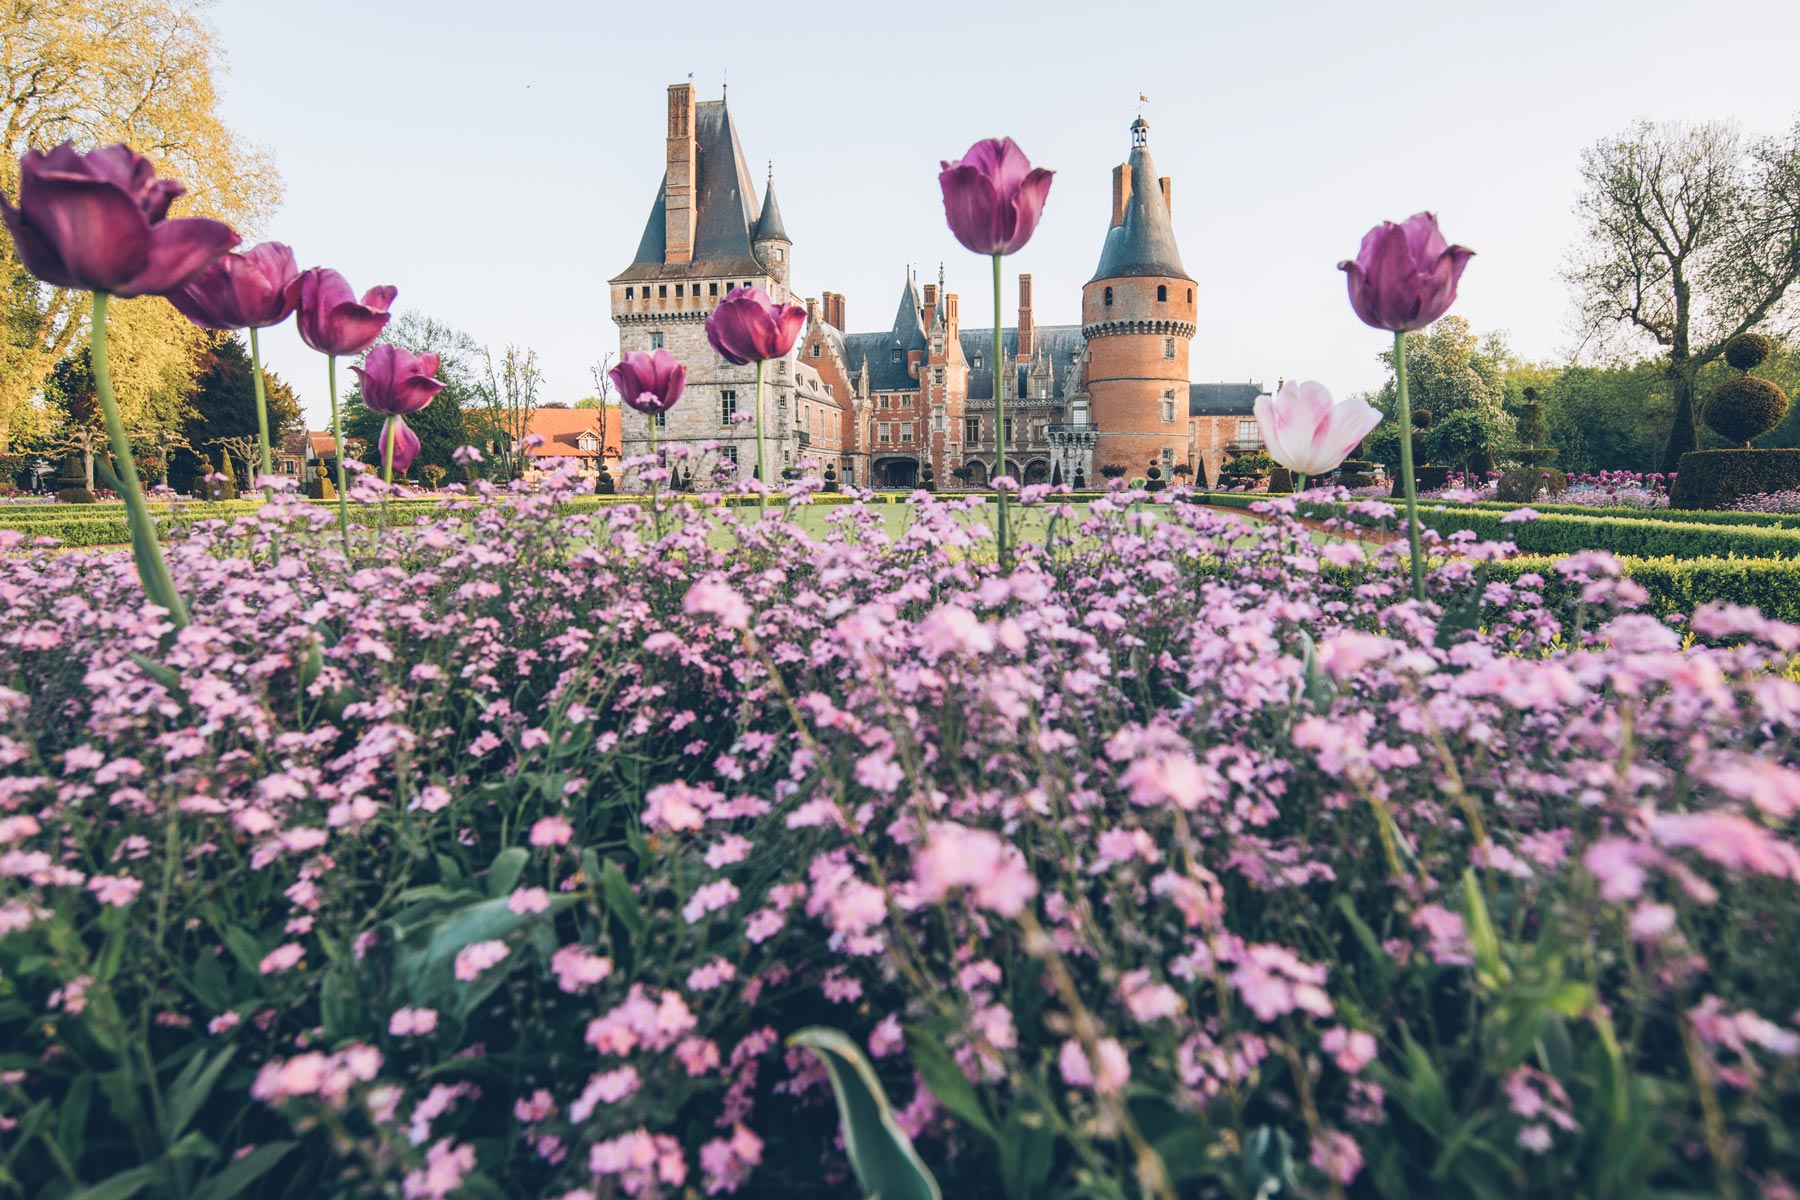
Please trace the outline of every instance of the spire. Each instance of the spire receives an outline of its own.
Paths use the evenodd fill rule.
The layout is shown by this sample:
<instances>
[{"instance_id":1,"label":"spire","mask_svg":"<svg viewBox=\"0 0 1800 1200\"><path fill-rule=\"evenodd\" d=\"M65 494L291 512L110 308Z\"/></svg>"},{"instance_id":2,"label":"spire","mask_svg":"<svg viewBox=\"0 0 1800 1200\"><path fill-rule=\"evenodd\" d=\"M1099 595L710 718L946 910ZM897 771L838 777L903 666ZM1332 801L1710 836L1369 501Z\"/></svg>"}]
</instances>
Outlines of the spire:
<instances>
[{"instance_id":1,"label":"spire","mask_svg":"<svg viewBox=\"0 0 1800 1200\"><path fill-rule=\"evenodd\" d=\"M791 239L785 230L773 190L771 163L760 215L753 234L753 241L775 240L791 244Z\"/></svg>"},{"instance_id":2,"label":"spire","mask_svg":"<svg viewBox=\"0 0 1800 1200\"><path fill-rule=\"evenodd\" d=\"M1128 163L1115 169L1115 223L1107 233L1099 266L1090 282L1125 277L1158 277L1191 279L1181 260L1172 227L1169 201L1162 181L1158 178L1147 144L1148 123L1140 115L1131 126L1133 145Z\"/></svg>"},{"instance_id":3,"label":"spire","mask_svg":"<svg viewBox=\"0 0 1800 1200\"><path fill-rule=\"evenodd\" d=\"M893 344L903 350L924 350L926 343L922 321L922 301L916 280L909 268L892 329Z\"/></svg>"}]
</instances>

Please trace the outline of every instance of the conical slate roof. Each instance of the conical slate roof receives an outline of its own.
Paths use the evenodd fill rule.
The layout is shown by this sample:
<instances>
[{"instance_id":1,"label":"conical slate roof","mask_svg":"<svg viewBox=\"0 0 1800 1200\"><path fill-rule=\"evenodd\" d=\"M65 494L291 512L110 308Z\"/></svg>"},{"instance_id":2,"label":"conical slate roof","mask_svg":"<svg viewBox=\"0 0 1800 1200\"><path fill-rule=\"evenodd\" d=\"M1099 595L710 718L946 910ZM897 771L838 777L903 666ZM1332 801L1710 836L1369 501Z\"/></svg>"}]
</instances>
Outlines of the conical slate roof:
<instances>
[{"instance_id":1,"label":"conical slate roof","mask_svg":"<svg viewBox=\"0 0 1800 1200\"><path fill-rule=\"evenodd\" d=\"M752 236L752 241L776 240L792 243L784 227L779 208L776 201L771 177L767 184L762 204L761 214Z\"/></svg>"},{"instance_id":2,"label":"conical slate roof","mask_svg":"<svg viewBox=\"0 0 1800 1200\"><path fill-rule=\"evenodd\" d=\"M755 203L753 179L725 102L708 101L695 104L695 200L697 211L691 263L667 263L666 175L661 183L632 264L614 278L614 282L702 275L755 275L763 272L752 251L752 229L760 223Z\"/></svg>"},{"instance_id":3,"label":"conical slate roof","mask_svg":"<svg viewBox=\"0 0 1800 1200\"><path fill-rule=\"evenodd\" d=\"M1163 197L1147 144L1134 144L1129 163L1131 190L1122 223L1107 232L1099 267L1089 283L1107 279L1137 277L1159 277L1192 279L1183 265L1175 239L1168 207ZM1148 128L1141 120L1133 128Z\"/></svg>"}]
</instances>

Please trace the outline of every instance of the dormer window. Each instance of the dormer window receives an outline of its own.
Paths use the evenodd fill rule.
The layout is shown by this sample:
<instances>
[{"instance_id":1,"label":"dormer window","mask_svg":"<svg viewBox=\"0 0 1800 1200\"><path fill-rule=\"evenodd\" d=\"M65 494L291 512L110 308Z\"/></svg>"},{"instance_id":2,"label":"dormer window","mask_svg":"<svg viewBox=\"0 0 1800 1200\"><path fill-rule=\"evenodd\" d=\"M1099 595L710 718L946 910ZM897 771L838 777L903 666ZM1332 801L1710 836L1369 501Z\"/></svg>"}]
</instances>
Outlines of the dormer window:
<instances>
[{"instance_id":1,"label":"dormer window","mask_svg":"<svg viewBox=\"0 0 1800 1200\"><path fill-rule=\"evenodd\" d=\"M599 445L598 439L591 435L584 435L578 439L578 446L584 452L593 452L597 450Z\"/></svg>"},{"instance_id":2,"label":"dormer window","mask_svg":"<svg viewBox=\"0 0 1800 1200\"><path fill-rule=\"evenodd\" d=\"M973 369L981 370L983 363L983 356L978 353L973 357L972 364Z\"/></svg>"}]
</instances>

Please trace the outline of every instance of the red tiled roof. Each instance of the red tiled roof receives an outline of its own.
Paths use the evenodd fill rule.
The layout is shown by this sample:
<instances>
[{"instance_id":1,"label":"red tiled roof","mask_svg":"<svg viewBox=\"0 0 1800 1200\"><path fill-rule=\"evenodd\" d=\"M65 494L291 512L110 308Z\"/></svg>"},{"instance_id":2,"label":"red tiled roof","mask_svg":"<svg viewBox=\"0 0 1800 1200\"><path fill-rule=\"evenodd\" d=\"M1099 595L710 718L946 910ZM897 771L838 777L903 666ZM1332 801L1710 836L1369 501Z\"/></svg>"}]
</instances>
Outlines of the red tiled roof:
<instances>
[{"instance_id":1,"label":"red tiled roof","mask_svg":"<svg viewBox=\"0 0 1800 1200\"><path fill-rule=\"evenodd\" d=\"M621 453L622 425L619 408L609 406L603 409L537 409L531 413L526 434L544 438L543 444L527 447L527 452L534 457L557 457L580 458L616 457ZM578 442L585 433L600 438L600 450L582 450Z\"/></svg>"}]
</instances>

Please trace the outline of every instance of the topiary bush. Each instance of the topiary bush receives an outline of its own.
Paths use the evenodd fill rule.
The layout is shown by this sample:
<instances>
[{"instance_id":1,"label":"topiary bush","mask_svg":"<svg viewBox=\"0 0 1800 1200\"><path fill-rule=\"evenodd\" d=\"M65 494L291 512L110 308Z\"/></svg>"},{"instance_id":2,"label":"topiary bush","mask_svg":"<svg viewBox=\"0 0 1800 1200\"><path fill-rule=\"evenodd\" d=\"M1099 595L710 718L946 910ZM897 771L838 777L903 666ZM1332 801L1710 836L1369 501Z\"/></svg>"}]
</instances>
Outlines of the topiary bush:
<instances>
[{"instance_id":1,"label":"topiary bush","mask_svg":"<svg viewBox=\"0 0 1800 1200\"><path fill-rule=\"evenodd\" d=\"M1765 336L1754 333L1745 333L1732 338L1726 344L1723 356L1729 365L1741 371L1747 371L1765 361L1773 349L1773 343Z\"/></svg>"},{"instance_id":2,"label":"topiary bush","mask_svg":"<svg viewBox=\"0 0 1800 1200\"><path fill-rule=\"evenodd\" d=\"M1730 378L1713 390L1705 399L1701 417L1712 430L1741 449L1748 449L1752 440L1777 427L1786 416L1790 402L1784 391L1773 381L1747 374Z\"/></svg>"},{"instance_id":3,"label":"topiary bush","mask_svg":"<svg viewBox=\"0 0 1800 1200\"><path fill-rule=\"evenodd\" d=\"M1539 466L1527 466L1508 472L1496 483L1496 498L1507 503L1525 503L1536 499L1545 492L1554 495L1567 490L1568 482L1566 474L1557 469Z\"/></svg>"},{"instance_id":4,"label":"topiary bush","mask_svg":"<svg viewBox=\"0 0 1800 1200\"><path fill-rule=\"evenodd\" d=\"M98 501L93 492L81 486L61 488L57 493L58 502L68 504L93 504Z\"/></svg>"},{"instance_id":5,"label":"topiary bush","mask_svg":"<svg viewBox=\"0 0 1800 1200\"><path fill-rule=\"evenodd\" d=\"M1676 478L1670 492L1670 507L1675 508L1716 509L1727 507L1742 497L1800 487L1800 450L1735 448L1691 452L1682 456Z\"/></svg>"},{"instance_id":6,"label":"topiary bush","mask_svg":"<svg viewBox=\"0 0 1800 1200\"><path fill-rule=\"evenodd\" d=\"M1295 489L1292 474L1288 468L1277 466L1271 470L1268 477L1269 481L1268 489L1270 493L1290 493Z\"/></svg>"}]
</instances>

